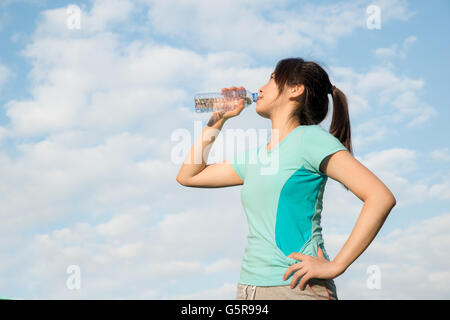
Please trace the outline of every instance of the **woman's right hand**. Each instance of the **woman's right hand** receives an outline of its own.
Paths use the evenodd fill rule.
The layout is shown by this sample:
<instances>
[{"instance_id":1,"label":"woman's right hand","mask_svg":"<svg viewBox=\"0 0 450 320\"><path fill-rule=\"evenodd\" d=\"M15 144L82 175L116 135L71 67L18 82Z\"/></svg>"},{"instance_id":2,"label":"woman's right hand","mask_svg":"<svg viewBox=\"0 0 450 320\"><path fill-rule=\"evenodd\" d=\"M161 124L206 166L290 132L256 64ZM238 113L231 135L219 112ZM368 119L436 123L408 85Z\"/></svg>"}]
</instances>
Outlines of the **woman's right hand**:
<instances>
[{"instance_id":1,"label":"woman's right hand","mask_svg":"<svg viewBox=\"0 0 450 320\"><path fill-rule=\"evenodd\" d=\"M244 108L245 107L244 102L244 98L240 98L238 104L234 109L227 111L224 110L220 111L215 111L212 115L207 125L213 127L217 122L221 121L222 123L228 119L239 115ZM229 99L232 100L237 97L241 95L245 95L245 88L241 86L242 87L236 87L235 86L228 88L222 88L221 91L225 98L225 100Z\"/></svg>"},{"instance_id":2,"label":"woman's right hand","mask_svg":"<svg viewBox=\"0 0 450 320\"><path fill-rule=\"evenodd\" d=\"M236 98L237 97L241 96L245 96L246 92L244 87L238 87L232 86L234 87L226 88L222 88L220 92L224 95L225 99L229 99L231 100ZM244 98L240 98L238 104L233 110L225 111L221 112L221 116L225 119L231 118L236 116L239 115L244 108Z\"/></svg>"}]
</instances>

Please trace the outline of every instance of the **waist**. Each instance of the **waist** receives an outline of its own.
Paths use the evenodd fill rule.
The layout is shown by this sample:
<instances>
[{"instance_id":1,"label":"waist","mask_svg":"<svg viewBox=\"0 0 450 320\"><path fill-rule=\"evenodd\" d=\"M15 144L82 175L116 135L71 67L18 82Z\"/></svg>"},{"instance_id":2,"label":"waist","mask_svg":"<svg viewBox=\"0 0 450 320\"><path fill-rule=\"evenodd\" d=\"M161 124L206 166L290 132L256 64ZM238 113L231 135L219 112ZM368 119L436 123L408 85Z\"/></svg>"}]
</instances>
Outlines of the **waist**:
<instances>
[{"instance_id":1,"label":"waist","mask_svg":"<svg viewBox=\"0 0 450 320\"><path fill-rule=\"evenodd\" d=\"M285 285L289 285L294 274L293 272L287 280L282 280L284 274L291 265L299 262L298 260L288 257L277 247L275 243L271 243L262 239L254 238L249 238L249 242L244 254L241 267L241 274L240 279L241 283L264 286ZM321 235L315 235L308 240L298 252L304 254L317 257L317 247L321 246L325 256L329 260L324 247Z\"/></svg>"}]
</instances>

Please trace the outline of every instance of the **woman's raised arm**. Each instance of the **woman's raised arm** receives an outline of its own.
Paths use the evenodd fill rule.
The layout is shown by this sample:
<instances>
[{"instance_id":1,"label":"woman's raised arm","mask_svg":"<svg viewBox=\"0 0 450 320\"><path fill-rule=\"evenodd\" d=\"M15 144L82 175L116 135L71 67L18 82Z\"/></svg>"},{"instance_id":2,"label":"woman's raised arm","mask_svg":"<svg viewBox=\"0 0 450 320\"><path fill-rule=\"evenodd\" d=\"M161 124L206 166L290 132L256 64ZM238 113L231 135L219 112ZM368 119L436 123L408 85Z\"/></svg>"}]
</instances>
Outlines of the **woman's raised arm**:
<instances>
[{"instance_id":1,"label":"woman's raised arm","mask_svg":"<svg viewBox=\"0 0 450 320\"><path fill-rule=\"evenodd\" d=\"M238 106L233 110L225 112L215 112L203 130L202 133L195 142L182 165L176 178L177 182L184 186L194 187L213 188L231 186L243 184L242 180L233 168L229 160L208 165L206 164L210 150L215 140L227 119L234 117L240 114L244 107L244 99L241 99ZM230 90L239 90L240 88L231 87Z\"/></svg>"}]
</instances>

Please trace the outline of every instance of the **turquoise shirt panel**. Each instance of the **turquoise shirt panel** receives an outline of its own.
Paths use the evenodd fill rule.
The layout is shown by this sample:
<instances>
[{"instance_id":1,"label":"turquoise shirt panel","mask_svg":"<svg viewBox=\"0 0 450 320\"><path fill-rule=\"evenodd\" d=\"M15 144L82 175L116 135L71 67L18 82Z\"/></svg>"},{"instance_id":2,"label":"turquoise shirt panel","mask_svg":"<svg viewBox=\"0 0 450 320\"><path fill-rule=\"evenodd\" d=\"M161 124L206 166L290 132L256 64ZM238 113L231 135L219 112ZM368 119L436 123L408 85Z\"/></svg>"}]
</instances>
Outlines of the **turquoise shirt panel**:
<instances>
[{"instance_id":1,"label":"turquoise shirt panel","mask_svg":"<svg viewBox=\"0 0 450 320\"><path fill-rule=\"evenodd\" d=\"M277 245L283 252L287 256L294 252L299 252L307 241L311 238L313 230L313 218L316 213L316 204L319 192L323 184L323 178L312 174L302 166L301 168L294 172L284 184L279 199L277 210L277 216L275 230L276 241ZM301 186L303 192L298 192Z\"/></svg>"}]
</instances>

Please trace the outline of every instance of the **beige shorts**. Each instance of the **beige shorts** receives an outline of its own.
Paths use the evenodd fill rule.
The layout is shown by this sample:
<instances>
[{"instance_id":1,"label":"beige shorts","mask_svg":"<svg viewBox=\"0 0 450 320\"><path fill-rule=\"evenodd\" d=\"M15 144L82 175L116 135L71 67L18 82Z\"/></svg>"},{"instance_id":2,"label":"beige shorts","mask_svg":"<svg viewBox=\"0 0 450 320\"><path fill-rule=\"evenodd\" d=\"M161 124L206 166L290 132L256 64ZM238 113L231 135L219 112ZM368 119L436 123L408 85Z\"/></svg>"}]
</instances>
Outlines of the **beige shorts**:
<instances>
[{"instance_id":1,"label":"beige shorts","mask_svg":"<svg viewBox=\"0 0 450 320\"><path fill-rule=\"evenodd\" d=\"M300 291L298 283L295 288L291 289L289 285L283 286L255 286L238 283L236 299L239 300L338 300L335 284L332 279L310 279L304 290Z\"/></svg>"}]
</instances>

